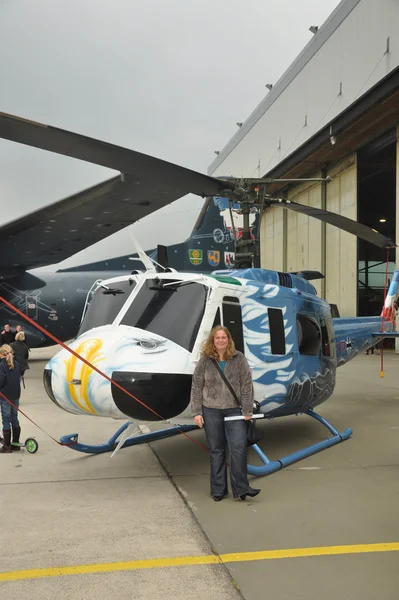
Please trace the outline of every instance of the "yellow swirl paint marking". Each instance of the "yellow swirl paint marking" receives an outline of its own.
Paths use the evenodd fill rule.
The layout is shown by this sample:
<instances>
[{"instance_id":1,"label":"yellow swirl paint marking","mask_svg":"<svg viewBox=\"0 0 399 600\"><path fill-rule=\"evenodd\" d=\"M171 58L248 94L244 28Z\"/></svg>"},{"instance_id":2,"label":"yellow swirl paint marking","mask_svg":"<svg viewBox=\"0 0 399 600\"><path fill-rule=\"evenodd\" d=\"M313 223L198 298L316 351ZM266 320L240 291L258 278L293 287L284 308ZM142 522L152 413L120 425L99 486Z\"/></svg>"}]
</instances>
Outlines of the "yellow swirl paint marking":
<instances>
[{"instance_id":1,"label":"yellow swirl paint marking","mask_svg":"<svg viewBox=\"0 0 399 600\"><path fill-rule=\"evenodd\" d=\"M88 388L89 378L94 370L75 356L75 355L71 355L65 362L68 387L73 402L83 411L92 414L97 414L90 401ZM93 365L97 366L100 361L105 357L100 353L103 343L100 339L93 339L84 341L75 348L75 352L80 355ZM80 387L70 383L75 377L81 380ZM79 376L73 376L80 363L80 371Z\"/></svg>"}]
</instances>

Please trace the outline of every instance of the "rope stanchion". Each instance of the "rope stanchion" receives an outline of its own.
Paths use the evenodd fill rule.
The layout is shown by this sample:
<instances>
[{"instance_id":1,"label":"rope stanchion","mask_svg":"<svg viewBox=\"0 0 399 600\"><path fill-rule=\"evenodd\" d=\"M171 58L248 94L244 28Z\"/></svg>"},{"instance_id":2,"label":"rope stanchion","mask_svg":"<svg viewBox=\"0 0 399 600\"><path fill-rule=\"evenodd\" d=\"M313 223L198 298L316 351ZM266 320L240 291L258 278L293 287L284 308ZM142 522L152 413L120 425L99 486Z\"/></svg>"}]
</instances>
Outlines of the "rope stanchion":
<instances>
[{"instance_id":1,"label":"rope stanchion","mask_svg":"<svg viewBox=\"0 0 399 600\"><path fill-rule=\"evenodd\" d=\"M77 358L112 384L148 410L163 422L167 423L178 430L180 433L207 452L210 450L203 444L190 436L179 427L163 417L157 412L135 396L121 385L76 352L71 348L29 317L8 301L1 296L0 297L0 302L2 302L14 311L33 326ZM27 417L32 423L41 429L40 427ZM5 400L11 404L11 402L1 394L5 399ZM19 408L17 410L26 416ZM63 445L62 443L55 440L58 444ZM42 430L47 435L51 436Z\"/></svg>"}]
</instances>

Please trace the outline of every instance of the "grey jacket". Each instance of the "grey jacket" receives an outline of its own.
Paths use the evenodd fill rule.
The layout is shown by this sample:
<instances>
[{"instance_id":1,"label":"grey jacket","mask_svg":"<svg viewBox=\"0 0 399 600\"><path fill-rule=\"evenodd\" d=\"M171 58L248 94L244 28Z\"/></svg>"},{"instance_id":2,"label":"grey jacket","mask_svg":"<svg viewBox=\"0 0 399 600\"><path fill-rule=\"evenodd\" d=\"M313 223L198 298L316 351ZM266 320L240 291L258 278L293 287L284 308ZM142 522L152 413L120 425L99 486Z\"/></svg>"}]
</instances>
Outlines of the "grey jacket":
<instances>
[{"instance_id":1,"label":"grey jacket","mask_svg":"<svg viewBox=\"0 0 399 600\"><path fill-rule=\"evenodd\" d=\"M237 407L237 403L212 362L209 358L202 356L198 362L194 371L192 379L191 398L191 410L193 417L202 414L202 406L221 409ZM240 401L243 416L250 416L253 412L253 407L254 395L251 370L245 357L241 352L236 351L232 358L226 362L224 374L235 392Z\"/></svg>"}]
</instances>

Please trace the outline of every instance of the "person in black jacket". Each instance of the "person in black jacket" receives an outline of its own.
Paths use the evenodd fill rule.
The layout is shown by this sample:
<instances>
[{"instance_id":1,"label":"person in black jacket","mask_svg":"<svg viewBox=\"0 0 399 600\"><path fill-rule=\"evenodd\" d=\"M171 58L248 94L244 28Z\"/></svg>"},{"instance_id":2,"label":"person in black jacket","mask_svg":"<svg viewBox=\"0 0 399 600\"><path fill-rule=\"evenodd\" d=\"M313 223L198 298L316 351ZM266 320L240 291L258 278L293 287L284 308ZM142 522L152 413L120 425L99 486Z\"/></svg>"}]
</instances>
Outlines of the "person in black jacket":
<instances>
[{"instance_id":1,"label":"person in black jacket","mask_svg":"<svg viewBox=\"0 0 399 600\"><path fill-rule=\"evenodd\" d=\"M5 344L9 345L10 343L15 341L15 334L11 329L10 323L6 323L0 335L0 345L4 345Z\"/></svg>"},{"instance_id":2,"label":"person in black jacket","mask_svg":"<svg viewBox=\"0 0 399 600\"><path fill-rule=\"evenodd\" d=\"M23 331L16 333L15 342L12 342L10 345L14 353L14 356L19 365L21 377L23 377L26 370L30 368L28 363L29 355L29 348L25 342L25 335Z\"/></svg>"},{"instance_id":3,"label":"person in black jacket","mask_svg":"<svg viewBox=\"0 0 399 600\"><path fill-rule=\"evenodd\" d=\"M0 395L0 400L4 442L0 449L0 453L12 453L11 440L11 428L12 430L13 443L19 444L20 432L21 432L18 417L18 409L21 390L20 378L20 369L17 361L14 361L13 350L9 345L2 345L0 348L0 391L4 396ZM20 450L20 446L15 446L14 450ZM12 405L5 399L6 398L11 401Z\"/></svg>"}]
</instances>

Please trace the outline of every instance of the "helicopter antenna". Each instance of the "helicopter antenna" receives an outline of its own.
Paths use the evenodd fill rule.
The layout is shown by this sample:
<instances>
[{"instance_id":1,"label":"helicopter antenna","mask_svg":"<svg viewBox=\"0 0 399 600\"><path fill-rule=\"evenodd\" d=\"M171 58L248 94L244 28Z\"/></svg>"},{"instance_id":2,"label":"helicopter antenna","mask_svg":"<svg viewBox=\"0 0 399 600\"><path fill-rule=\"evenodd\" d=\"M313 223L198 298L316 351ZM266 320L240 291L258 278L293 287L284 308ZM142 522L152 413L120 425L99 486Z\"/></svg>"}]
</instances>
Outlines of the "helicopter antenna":
<instances>
[{"instance_id":1,"label":"helicopter antenna","mask_svg":"<svg viewBox=\"0 0 399 600\"><path fill-rule=\"evenodd\" d=\"M153 258L146 255L147 258L150 262L151 260L151 267L146 269L149 271L153 271L154 269L153 265L155 265L166 271L166 268L162 265L153 259ZM143 262L142 258L140 257L137 258L133 257L129 257L129 260L135 261L139 261Z\"/></svg>"},{"instance_id":2,"label":"helicopter antenna","mask_svg":"<svg viewBox=\"0 0 399 600\"><path fill-rule=\"evenodd\" d=\"M128 259L131 260L140 260L143 264L147 271L154 271L154 264L158 265L158 263L149 257L144 251L131 231L128 231L131 237L135 248L139 257L138 259L132 257Z\"/></svg>"}]
</instances>

